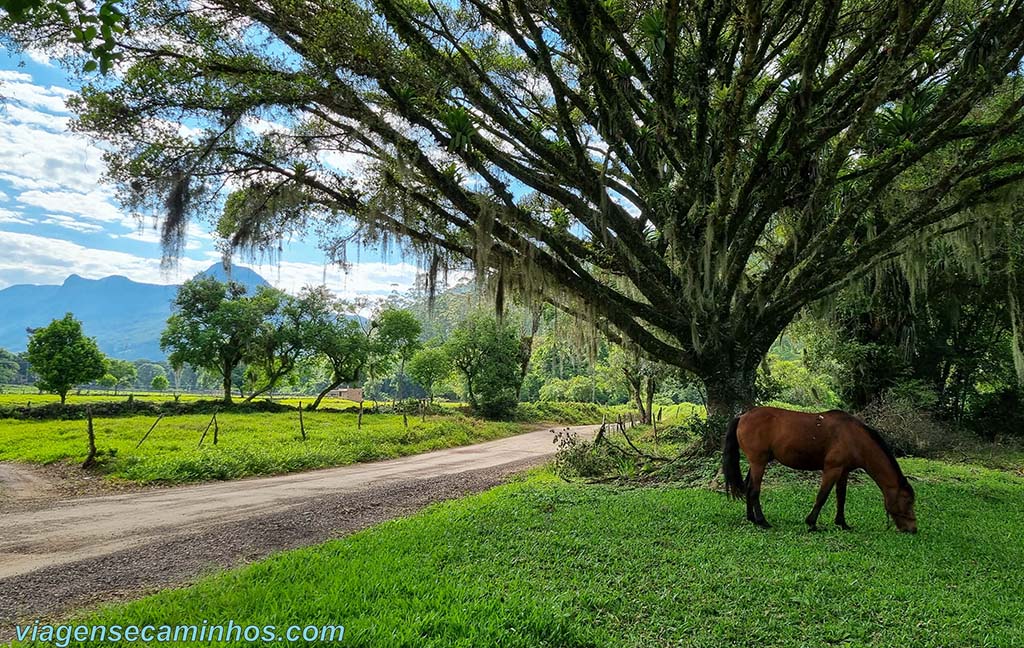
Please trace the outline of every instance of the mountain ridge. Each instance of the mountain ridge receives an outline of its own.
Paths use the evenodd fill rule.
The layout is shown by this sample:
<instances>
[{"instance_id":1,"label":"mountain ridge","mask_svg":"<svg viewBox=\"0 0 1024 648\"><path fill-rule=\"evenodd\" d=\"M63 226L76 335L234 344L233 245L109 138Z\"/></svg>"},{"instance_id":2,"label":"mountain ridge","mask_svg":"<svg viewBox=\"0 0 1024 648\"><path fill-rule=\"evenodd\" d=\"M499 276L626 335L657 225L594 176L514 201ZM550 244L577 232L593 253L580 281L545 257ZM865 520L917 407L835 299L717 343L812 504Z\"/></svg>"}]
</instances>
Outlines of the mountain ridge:
<instances>
[{"instance_id":1,"label":"mountain ridge","mask_svg":"<svg viewBox=\"0 0 1024 648\"><path fill-rule=\"evenodd\" d=\"M171 305L179 286L137 282L122 275L112 275L96 279L88 279L72 273L60 284L16 284L0 290L0 347L13 352L25 351L28 339L26 329L41 327L70 311L82 322L85 334L95 338L101 350L110 357L129 360L147 359L158 360L166 357L159 347L159 339L171 311ZM256 287L270 285L261 275L246 266L232 266L230 272L220 263L216 263L195 276L208 276L224 281L228 279L245 285L251 293Z\"/></svg>"}]
</instances>

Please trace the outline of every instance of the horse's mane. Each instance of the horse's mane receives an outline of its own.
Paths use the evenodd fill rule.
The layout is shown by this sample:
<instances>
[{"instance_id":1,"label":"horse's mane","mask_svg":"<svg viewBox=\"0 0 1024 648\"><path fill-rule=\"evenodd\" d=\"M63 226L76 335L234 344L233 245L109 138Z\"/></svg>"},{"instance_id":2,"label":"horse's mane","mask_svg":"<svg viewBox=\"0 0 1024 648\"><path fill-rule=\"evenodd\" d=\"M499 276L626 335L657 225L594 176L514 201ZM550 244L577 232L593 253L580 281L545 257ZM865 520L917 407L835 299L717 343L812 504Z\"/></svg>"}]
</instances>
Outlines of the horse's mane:
<instances>
[{"instance_id":1,"label":"horse's mane","mask_svg":"<svg viewBox=\"0 0 1024 648\"><path fill-rule=\"evenodd\" d=\"M862 426L867 432L871 438L880 448L886 456L897 475L900 486L908 489L913 490L901 469L891 448L882 435L878 430L862 422Z\"/></svg>"}]
</instances>

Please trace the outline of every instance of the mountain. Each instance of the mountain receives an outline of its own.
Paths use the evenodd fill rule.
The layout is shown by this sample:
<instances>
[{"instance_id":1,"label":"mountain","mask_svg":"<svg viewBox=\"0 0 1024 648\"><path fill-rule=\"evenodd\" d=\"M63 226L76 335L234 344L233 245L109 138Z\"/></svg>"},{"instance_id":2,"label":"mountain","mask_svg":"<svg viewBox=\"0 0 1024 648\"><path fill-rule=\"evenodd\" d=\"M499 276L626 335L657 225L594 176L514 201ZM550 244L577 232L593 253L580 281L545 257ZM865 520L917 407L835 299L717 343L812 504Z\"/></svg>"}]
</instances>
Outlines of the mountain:
<instances>
[{"instance_id":1,"label":"mountain","mask_svg":"<svg viewBox=\"0 0 1024 648\"><path fill-rule=\"evenodd\" d=\"M14 285L0 291L0 347L15 352L24 351L27 345L26 328L41 327L71 311L81 322L86 334L95 338L101 350L111 357L132 360L165 358L159 347L159 339L171 311L171 305L179 286L139 283L122 276L112 276L94 280L71 275L60 285ZM232 266L230 280L245 285L250 292L269 283L252 269L241 266ZM199 275L226 281L229 276L222 264L216 263Z\"/></svg>"}]
</instances>

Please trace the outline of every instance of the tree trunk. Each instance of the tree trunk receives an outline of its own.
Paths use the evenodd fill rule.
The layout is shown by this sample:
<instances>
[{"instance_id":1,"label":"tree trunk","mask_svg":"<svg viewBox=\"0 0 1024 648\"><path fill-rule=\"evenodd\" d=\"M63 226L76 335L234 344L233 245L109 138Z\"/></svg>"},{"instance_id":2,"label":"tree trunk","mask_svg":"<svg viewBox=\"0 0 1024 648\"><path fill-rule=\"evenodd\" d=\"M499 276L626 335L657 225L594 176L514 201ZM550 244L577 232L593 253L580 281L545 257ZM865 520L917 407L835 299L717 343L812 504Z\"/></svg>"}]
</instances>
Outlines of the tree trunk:
<instances>
[{"instance_id":1,"label":"tree trunk","mask_svg":"<svg viewBox=\"0 0 1024 648\"><path fill-rule=\"evenodd\" d=\"M656 390L656 380L652 377L648 377L646 380L646 408L644 414L645 418L642 422L645 424L654 424L653 404L654 394Z\"/></svg>"},{"instance_id":2,"label":"tree trunk","mask_svg":"<svg viewBox=\"0 0 1024 648\"><path fill-rule=\"evenodd\" d=\"M285 369L279 370L270 374L267 384L260 388L253 391L249 396L245 397L244 402L248 403L252 401L257 397L274 389L279 381L292 370L292 366Z\"/></svg>"},{"instance_id":3,"label":"tree trunk","mask_svg":"<svg viewBox=\"0 0 1024 648\"><path fill-rule=\"evenodd\" d=\"M232 379L233 367L227 362L225 362L223 370L223 378L224 402L229 404L232 403Z\"/></svg>"},{"instance_id":4,"label":"tree trunk","mask_svg":"<svg viewBox=\"0 0 1024 648\"><path fill-rule=\"evenodd\" d=\"M66 390L64 391L59 392L60 399L60 403L62 406L66 404L66 400L67 392Z\"/></svg>"},{"instance_id":5,"label":"tree trunk","mask_svg":"<svg viewBox=\"0 0 1024 648\"><path fill-rule=\"evenodd\" d=\"M701 449L708 454L712 454L720 450L725 428L733 417L754 406L755 398L756 365L746 368L734 368L725 363L722 369L703 378L707 393L706 405L708 418L700 444Z\"/></svg>"},{"instance_id":6,"label":"tree trunk","mask_svg":"<svg viewBox=\"0 0 1024 648\"><path fill-rule=\"evenodd\" d=\"M467 378L466 385L468 398L469 398L471 408L474 410L478 410L478 405L473 389L472 383L472 379Z\"/></svg>"},{"instance_id":7,"label":"tree trunk","mask_svg":"<svg viewBox=\"0 0 1024 648\"><path fill-rule=\"evenodd\" d=\"M309 407L310 411L317 409L324 397L332 391L338 388L344 381L342 380L336 380L319 393L316 399Z\"/></svg>"}]
</instances>

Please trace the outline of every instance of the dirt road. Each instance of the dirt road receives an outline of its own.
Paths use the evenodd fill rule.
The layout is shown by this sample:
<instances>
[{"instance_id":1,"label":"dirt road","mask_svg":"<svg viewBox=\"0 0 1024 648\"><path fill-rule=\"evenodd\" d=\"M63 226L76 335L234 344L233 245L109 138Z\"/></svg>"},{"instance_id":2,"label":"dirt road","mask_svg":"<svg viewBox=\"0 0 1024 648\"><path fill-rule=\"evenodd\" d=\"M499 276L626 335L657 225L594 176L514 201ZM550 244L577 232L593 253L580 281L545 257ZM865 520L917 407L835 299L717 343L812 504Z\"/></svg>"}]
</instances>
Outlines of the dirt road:
<instances>
[{"instance_id":1,"label":"dirt road","mask_svg":"<svg viewBox=\"0 0 1024 648\"><path fill-rule=\"evenodd\" d=\"M202 573L263 557L273 552L323 541L414 511L432 502L458 497L494 486L521 470L545 462L555 450L552 431L546 429L490 442L386 461L288 475L62 501L44 507L0 514L0 640L4 639L16 619L59 616L75 608L110 599L192 581ZM572 428L584 434L594 431L597 425Z\"/></svg>"}]
</instances>

